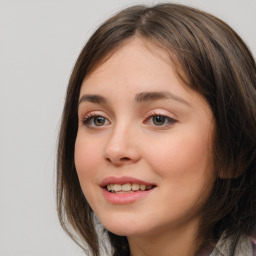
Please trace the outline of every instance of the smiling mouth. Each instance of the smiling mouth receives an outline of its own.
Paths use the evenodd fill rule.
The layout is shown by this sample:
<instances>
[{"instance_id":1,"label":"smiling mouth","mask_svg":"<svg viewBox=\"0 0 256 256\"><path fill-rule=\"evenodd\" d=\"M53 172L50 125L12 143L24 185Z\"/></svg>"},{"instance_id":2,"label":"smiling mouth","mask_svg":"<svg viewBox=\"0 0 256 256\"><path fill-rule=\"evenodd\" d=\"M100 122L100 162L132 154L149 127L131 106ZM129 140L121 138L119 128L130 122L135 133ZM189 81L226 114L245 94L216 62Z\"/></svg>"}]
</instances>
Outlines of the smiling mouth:
<instances>
[{"instance_id":1,"label":"smiling mouth","mask_svg":"<svg viewBox=\"0 0 256 256\"><path fill-rule=\"evenodd\" d=\"M109 191L107 192L114 193L134 193L140 191L147 191L152 189L156 186L152 185L138 184L134 183L118 184L114 184L110 183L112 184L107 184L107 186L105 188Z\"/></svg>"}]
</instances>

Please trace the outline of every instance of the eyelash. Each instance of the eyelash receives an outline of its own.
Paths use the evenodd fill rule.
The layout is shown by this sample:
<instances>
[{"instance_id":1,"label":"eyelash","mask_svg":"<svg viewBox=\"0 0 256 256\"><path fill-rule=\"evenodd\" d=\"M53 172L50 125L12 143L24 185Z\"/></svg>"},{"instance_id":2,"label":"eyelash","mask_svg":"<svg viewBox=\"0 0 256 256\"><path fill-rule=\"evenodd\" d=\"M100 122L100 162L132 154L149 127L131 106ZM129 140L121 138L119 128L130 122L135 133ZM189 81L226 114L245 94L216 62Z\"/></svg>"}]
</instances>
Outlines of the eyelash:
<instances>
[{"instance_id":1,"label":"eyelash","mask_svg":"<svg viewBox=\"0 0 256 256\"><path fill-rule=\"evenodd\" d=\"M165 115L157 113L153 113L153 114L148 115L145 120L144 123L150 123L154 126L159 128L168 127L176 123L178 121L166 115ZM104 123L108 122L108 124L110 123L109 120L102 115L93 112L88 114L83 118L81 120L84 125L90 128L105 126L106 124ZM164 119L164 123L159 125L155 124L153 119L157 117L159 117ZM94 118L102 118L104 121L105 122L101 125L96 125L94 120L96 119ZM94 121L94 124L91 123ZM149 121L152 120L151 122Z\"/></svg>"},{"instance_id":2,"label":"eyelash","mask_svg":"<svg viewBox=\"0 0 256 256\"><path fill-rule=\"evenodd\" d=\"M143 123L147 123L151 121L149 120L152 120L151 123L154 122L153 119L154 118L159 117L164 118L164 123L163 125L159 125L153 124L152 125L159 128L168 127L176 123L178 121L168 116L161 114L157 113L153 113L153 114L148 115L148 117L147 117L145 122Z\"/></svg>"},{"instance_id":3,"label":"eyelash","mask_svg":"<svg viewBox=\"0 0 256 256\"><path fill-rule=\"evenodd\" d=\"M93 113L93 112L88 114L80 120L82 121L82 122L85 126L90 127L101 127L101 125L98 126L94 124L93 126L91 122L97 118L97 117L102 118L106 121L107 120L109 122L107 118L106 118L102 115L97 113ZM105 122L104 123L102 126L104 126Z\"/></svg>"}]
</instances>

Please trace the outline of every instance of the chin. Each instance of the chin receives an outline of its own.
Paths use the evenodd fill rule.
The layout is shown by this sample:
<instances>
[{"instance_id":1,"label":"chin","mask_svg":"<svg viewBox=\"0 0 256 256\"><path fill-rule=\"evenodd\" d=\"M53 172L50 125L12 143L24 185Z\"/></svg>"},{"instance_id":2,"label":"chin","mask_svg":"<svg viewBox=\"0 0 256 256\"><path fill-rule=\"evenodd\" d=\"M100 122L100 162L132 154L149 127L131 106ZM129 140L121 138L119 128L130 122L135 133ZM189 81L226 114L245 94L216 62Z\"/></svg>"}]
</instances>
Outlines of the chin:
<instances>
[{"instance_id":1,"label":"chin","mask_svg":"<svg viewBox=\"0 0 256 256\"><path fill-rule=\"evenodd\" d=\"M106 227L109 232L110 230L110 232L119 236L127 236L127 237L143 235L146 232L144 231L136 229L132 228L125 229L128 227L119 228L121 227L114 227L110 226L112 227Z\"/></svg>"},{"instance_id":2,"label":"chin","mask_svg":"<svg viewBox=\"0 0 256 256\"><path fill-rule=\"evenodd\" d=\"M148 230L146 227L145 223L139 222L141 223L136 222L139 220L135 221L131 219L133 218L117 216L113 217L108 216L107 218L100 218L102 216L99 216L99 218L103 226L110 232L120 236L132 236L145 234Z\"/></svg>"}]
</instances>

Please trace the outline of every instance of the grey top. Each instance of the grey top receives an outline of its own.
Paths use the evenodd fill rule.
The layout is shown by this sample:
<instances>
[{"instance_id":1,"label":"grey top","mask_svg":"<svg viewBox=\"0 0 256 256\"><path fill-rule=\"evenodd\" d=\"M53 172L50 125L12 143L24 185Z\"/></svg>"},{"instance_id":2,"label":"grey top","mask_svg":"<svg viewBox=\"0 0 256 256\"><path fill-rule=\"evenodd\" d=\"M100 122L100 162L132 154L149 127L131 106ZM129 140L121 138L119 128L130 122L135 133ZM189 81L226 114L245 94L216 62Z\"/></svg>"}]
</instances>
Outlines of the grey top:
<instances>
[{"instance_id":1,"label":"grey top","mask_svg":"<svg viewBox=\"0 0 256 256\"><path fill-rule=\"evenodd\" d=\"M238 241L237 244L235 251L233 256L256 256L255 245L255 240L250 238L250 237L245 236L241 236ZM220 238L215 248L210 255L211 256L229 256L230 254L230 249L232 245L233 241L233 239L231 238L226 239Z\"/></svg>"}]
</instances>

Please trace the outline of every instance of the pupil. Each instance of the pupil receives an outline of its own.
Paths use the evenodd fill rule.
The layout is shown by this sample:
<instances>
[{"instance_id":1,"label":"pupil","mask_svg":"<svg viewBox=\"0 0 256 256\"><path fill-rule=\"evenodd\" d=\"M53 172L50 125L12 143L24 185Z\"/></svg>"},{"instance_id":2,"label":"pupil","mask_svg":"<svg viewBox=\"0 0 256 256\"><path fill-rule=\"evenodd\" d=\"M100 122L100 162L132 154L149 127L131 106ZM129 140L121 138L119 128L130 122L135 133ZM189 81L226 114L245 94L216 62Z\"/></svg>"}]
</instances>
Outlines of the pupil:
<instances>
[{"instance_id":1,"label":"pupil","mask_svg":"<svg viewBox=\"0 0 256 256\"><path fill-rule=\"evenodd\" d=\"M165 122L165 117L161 116L154 116L153 119L153 123L156 125L163 125Z\"/></svg>"},{"instance_id":2,"label":"pupil","mask_svg":"<svg viewBox=\"0 0 256 256\"><path fill-rule=\"evenodd\" d=\"M96 117L95 116L94 123L96 126L100 126L104 125L105 121L105 118L100 116Z\"/></svg>"}]
</instances>

